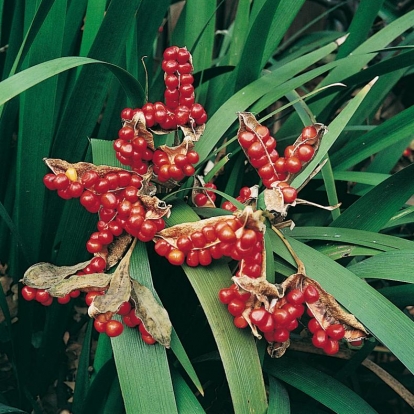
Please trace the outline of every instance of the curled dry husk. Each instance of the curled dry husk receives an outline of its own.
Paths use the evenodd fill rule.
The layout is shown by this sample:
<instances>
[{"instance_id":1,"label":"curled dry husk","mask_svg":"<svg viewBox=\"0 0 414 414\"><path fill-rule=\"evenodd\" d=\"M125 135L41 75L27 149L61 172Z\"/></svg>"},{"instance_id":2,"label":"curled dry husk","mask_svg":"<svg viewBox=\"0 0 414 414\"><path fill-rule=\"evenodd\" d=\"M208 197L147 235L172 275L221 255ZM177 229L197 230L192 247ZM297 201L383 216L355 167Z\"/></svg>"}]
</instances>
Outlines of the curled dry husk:
<instances>
[{"instance_id":1,"label":"curled dry husk","mask_svg":"<svg viewBox=\"0 0 414 414\"><path fill-rule=\"evenodd\" d=\"M95 297L88 309L89 316L94 318L99 314L106 314L110 315L116 313L120 307L124 302L128 301L131 295L131 287L129 269L131 255L136 243L136 238L126 254L120 262L116 270L111 276L111 280L107 292L103 295Z\"/></svg>"},{"instance_id":2,"label":"curled dry husk","mask_svg":"<svg viewBox=\"0 0 414 414\"><path fill-rule=\"evenodd\" d=\"M69 276L73 275L88 265L90 261L86 261L72 266L58 266L45 262L38 263L33 265L27 269L23 276L22 283L30 287L40 289L49 289Z\"/></svg>"},{"instance_id":3,"label":"curled dry husk","mask_svg":"<svg viewBox=\"0 0 414 414\"><path fill-rule=\"evenodd\" d=\"M238 218L244 225L243 227L259 231L264 232L265 227L262 216L262 212L258 210L254 212L252 208L248 206L242 211L237 211L230 215L217 216L193 222L179 224L165 229L157 233L153 240L155 242L160 239L163 239L176 248L177 246L176 242L179 237L184 236L188 236L197 231L201 231L205 226L210 225L214 226L217 222L229 220L233 217ZM217 240L207 244L203 248L209 247L220 242ZM194 250L198 250L198 248L194 248Z\"/></svg>"},{"instance_id":4,"label":"curled dry husk","mask_svg":"<svg viewBox=\"0 0 414 414\"><path fill-rule=\"evenodd\" d=\"M94 290L103 290L109 283L111 276L103 273L97 273L79 276L75 274L86 267L90 261L86 261L72 266L56 266L52 264L44 262L33 265L25 272L22 282L26 285L33 288L47 290L52 297L62 297L74 290L78 289L83 291Z\"/></svg>"},{"instance_id":5,"label":"curled dry husk","mask_svg":"<svg viewBox=\"0 0 414 414\"><path fill-rule=\"evenodd\" d=\"M171 339L172 325L167 312L157 301L150 290L136 281L137 280L132 280L131 298L135 305L135 313L141 320L145 328L155 340L165 347L169 349Z\"/></svg>"},{"instance_id":6,"label":"curled dry husk","mask_svg":"<svg viewBox=\"0 0 414 414\"><path fill-rule=\"evenodd\" d=\"M78 180L80 180L85 173L89 171L93 171L97 173L99 177L103 178L106 174L114 172L125 171L130 172L128 173L140 175L132 171L126 170L122 168L103 165L97 166L91 163L86 162L70 163L62 159L44 158L43 160L46 164L51 170L54 174L65 173L69 168L73 168L77 171Z\"/></svg>"},{"instance_id":7,"label":"curled dry husk","mask_svg":"<svg viewBox=\"0 0 414 414\"><path fill-rule=\"evenodd\" d=\"M54 297L62 297L66 295L75 290L88 291L94 291L105 290L108 285L109 285L112 275L103 273L94 273L80 276L76 275L71 276L59 282L48 289L49 294Z\"/></svg>"},{"instance_id":8,"label":"curled dry husk","mask_svg":"<svg viewBox=\"0 0 414 414\"><path fill-rule=\"evenodd\" d=\"M146 125L145 115L144 115L143 111L136 111L131 120L125 120L123 126L127 126L131 127L134 131L134 138L139 136L144 138L148 146L151 150L155 150L154 140L151 132L147 130Z\"/></svg>"}]
</instances>

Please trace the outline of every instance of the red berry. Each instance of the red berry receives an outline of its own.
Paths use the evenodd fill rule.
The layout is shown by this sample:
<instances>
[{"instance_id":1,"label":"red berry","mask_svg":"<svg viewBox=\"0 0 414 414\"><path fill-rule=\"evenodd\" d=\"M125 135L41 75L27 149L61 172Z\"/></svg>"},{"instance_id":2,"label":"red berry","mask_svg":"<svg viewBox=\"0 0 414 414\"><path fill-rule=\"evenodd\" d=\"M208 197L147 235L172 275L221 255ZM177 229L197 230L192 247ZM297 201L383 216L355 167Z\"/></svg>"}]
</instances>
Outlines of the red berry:
<instances>
[{"instance_id":1,"label":"red berry","mask_svg":"<svg viewBox=\"0 0 414 414\"><path fill-rule=\"evenodd\" d=\"M292 157L287 158L285 162L285 167L287 172L294 174L298 173L301 169L302 168L302 164L299 158L295 156L290 156Z\"/></svg>"},{"instance_id":2,"label":"red berry","mask_svg":"<svg viewBox=\"0 0 414 414\"><path fill-rule=\"evenodd\" d=\"M30 301L36 299L36 294L37 290L38 289L27 286L24 286L21 291L22 296L25 300Z\"/></svg>"},{"instance_id":3,"label":"red berry","mask_svg":"<svg viewBox=\"0 0 414 414\"><path fill-rule=\"evenodd\" d=\"M312 338L312 342L315 347L318 348L323 348L328 342L328 336L324 330L322 329L318 329L314 334Z\"/></svg>"},{"instance_id":4,"label":"red berry","mask_svg":"<svg viewBox=\"0 0 414 414\"><path fill-rule=\"evenodd\" d=\"M317 318L311 318L309 321L307 326L309 331L314 334L316 331L322 329L320 324L319 323L316 319Z\"/></svg>"},{"instance_id":5,"label":"red berry","mask_svg":"<svg viewBox=\"0 0 414 414\"><path fill-rule=\"evenodd\" d=\"M189 150L186 155L187 161L191 164L195 164L199 162L199 154L195 151L193 150Z\"/></svg>"},{"instance_id":6,"label":"red berry","mask_svg":"<svg viewBox=\"0 0 414 414\"><path fill-rule=\"evenodd\" d=\"M56 175L54 180L53 183L56 190L64 190L69 186L70 182L69 178L64 174L62 173L60 173Z\"/></svg>"},{"instance_id":7,"label":"red berry","mask_svg":"<svg viewBox=\"0 0 414 414\"><path fill-rule=\"evenodd\" d=\"M334 324L332 325L331 325L326 328L326 332L328 335L330 339L337 340L337 341L342 339L343 338L345 334L345 330L342 324Z\"/></svg>"},{"instance_id":8,"label":"red berry","mask_svg":"<svg viewBox=\"0 0 414 414\"><path fill-rule=\"evenodd\" d=\"M55 178L55 174L49 173L50 174L46 174L43 178L43 182L47 189L48 188L50 190L56 190L56 188L54 182Z\"/></svg>"},{"instance_id":9,"label":"red berry","mask_svg":"<svg viewBox=\"0 0 414 414\"><path fill-rule=\"evenodd\" d=\"M183 64L189 61L191 56L190 52L185 48L180 48L177 52L176 57L176 61L177 59L178 63Z\"/></svg>"},{"instance_id":10,"label":"red berry","mask_svg":"<svg viewBox=\"0 0 414 414\"><path fill-rule=\"evenodd\" d=\"M307 144L301 144L297 150L297 156L302 162L306 162L310 161L313 157L315 153L315 150L311 145Z\"/></svg>"},{"instance_id":11,"label":"red berry","mask_svg":"<svg viewBox=\"0 0 414 414\"><path fill-rule=\"evenodd\" d=\"M167 48L166 48L163 53L163 58L166 60L170 60L170 59L174 60L177 59L179 48L178 46L171 46Z\"/></svg>"},{"instance_id":12,"label":"red berry","mask_svg":"<svg viewBox=\"0 0 414 414\"><path fill-rule=\"evenodd\" d=\"M244 310L245 308L245 304L242 300L235 298L234 298L229 302L228 306L228 310L231 315L236 316L240 316Z\"/></svg>"},{"instance_id":13,"label":"red berry","mask_svg":"<svg viewBox=\"0 0 414 414\"><path fill-rule=\"evenodd\" d=\"M131 303L128 301L126 301L122 303L117 312L117 314L122 315L120 316L125 316L129 314L131 310Z\"/></svg>"},{"instance_id":14,"label":"red berry","mask_svg":"<svg viewBox=\"0 0 414 414\"><path fill-rule=\"evenodd\" d=\"M252 323L258 326L262 324L262 322L264 322L266 315L268 312L263 308L265 307L261 307L259 308L253 309L251 313L250 314L250 319Z\"/></svg>"},{"instance_id":15,"label":"red berry","mask_svg":"<svg viewBox=\"0 0 414 414\"><path fill-rule=\"evenodd\" d=\"M308 285L305 289L304 291L305 299L306 302L311 304L317 302L315 301L319 300L319 292L316 287L312 285Z\"/></svg>"},{"instance_id":16,"label":"red berry","mask_svg":"<svg viewBox=\"0 0 414 414\"><path fill-rule=\"evenodd\" d=\"M184 263L185 257L184 253L180 250L176 249L172 249L166 256L169 262L173 265L181 265Z\"/></svg>"},{"instance_id":17,"label":"red berry","mask_svg":"<svg viewBox=\"0 0 414 414\"><path fill-rule=\"evenodd\" d=\"M339 350L339 345L338 341L332 339L328 339L325 345L322 347L324 352L328 355L332 355L336 354Z\"/></svg>"},{"instance_id":18,"label":"red berry","mask_svg":"<svg viewBox=\"0 0 414 414\"><path fill-rule=\"evenodd\" d=\"M176 71L178 70L179 66L178 62L174 60L170 59L171 60L163 60L162 63L162 70L168 74L172 74Z\"/></svg>"},{"instance_id":19,"label":"red berry","mask_svg":"<svg viewBox=\"0 0 414 414\"><path fill-rule=\"evenodd\" d=\"M105 294L104 291L90 291L86 294L85 299L85 303L89 306L91 305L93 301L96 296L100 296Z\"/></svg>"},{"instance_id":20,"label":"red berry","mask_svg":"<svg viewBox=\"0 0 414 414\"><path fill-rule=\"evenodd\" d=\"M248 325L248 323L245 318L241 315L240 316L236 316L233 320L234 325L238 328L241 329L243 329L247 327Z\"/></svg>"},{"instance_id":21,"label":"red berry","mask_svg":"<svg viewBox=\"0 0 414 414\"><path fill-rule=\"evenodd\" d=\"M273 311L273 318L275 322L276 326L282 326L288 323L293 319L292 317L286 309L278 308Z\"/></svg>"},{"instance_id":22,"label":"red berry","mask_svg":"<svg viewBox=\"0 0 414 414\"><path fill-rule=\"evenodd\" d=\"M295 188L288 186L284 187L282 187L281 191L282 191L284 202L287 204L293 203L296 200L297 196L297 191Z\"/></svg>"},{"instance_id":23,"label":"red berry","mask_svg":"<svg viewBox=\"0 0 414 414\"><path fill-rule=\"evenodd\" d=\"M300 289L292 289L286 296L287 301L292 304L297 305L301 304L305 301L305 297L303 293Z\"/></svg>"},{"instance_id":24,"label":"red berry","mask_svg":"<svg viewBox=\"0 0 414 414\"><path fill-rule=\"evenodd\" d=\"M35 298L38 302L42 303L46 302L50 299L50 295L46 290L42 289L38 289L36 292Z\"/></svg>"},{"instance_id":25,"label":"red berry","mask_svg":"<svg viewBox=\"0 0 414 414\"><path fill-rule=\"evenodd\" d=\"M224 304L228 304L235 296L236 298L236 290L229 288L224 288L219 291L219 298L220 302Z\"/></svg>"},{"instance_id":26,"label":"red berry","mask_svg":"<svg viewBox=\"0 0 414 414\"><path fill-rule=\"evenodd\" d=\"M197 193L194 197L194 204L198 206L198 207L202 207L203 206L207 203L208 199L207 195L203 193Z\"/></svg>"},{"instance_id":27,"label":"red berry","mask_svg":"<svg viewBox=\"0 0 414 414\"><path fill-rule=\"evenodd\" d=\"M57 299L58 303L61 304L65 304L69 303L71 298L70 294L66 294L65 296L59 297Z\"/></svg>"},{"instance_id":28,"label":"red berry","mask_svg":"<svg viewBox=\"0 0 414 414\"><path fill-rule=\"evenodd\" d=\"M238 139L241 146L246 149L250 147L253 143L257 141L257 137L251 132L247 131L243 131L245 132L241 132L238 136Z\"/></svg>"},{"instance_id":29,"label":"red berry","mask_svg":"<svg viewBox=\"0 0 414 414\"><path fill-rule=\"evenodd\" d=\"M279 328L275 330L273 336L273 340L276 342L282 342L280 343L286 342L289 338L289 330L288 330L285 328Z\"/></svg>"},{"instance_id":30,"label":"red berry","mask_svg":"<svg viewBox=\"0 0 414 414\"><path fill-rule=\"evenodd\" d=\"M124 328L123 327L122 323L116 320L109 320L106 324L105 329L105 333L110 337L114 337L118 336L122 333Z\"/></svg>"},{"instance_id":31,"label":"red berry","mask_svg":"<svg viewBox=\"0 0 414 414\"><path fill-rule=\"evenodd\" d=\"M150 335L141 335L142 340L146 343L146 344L151 345L155 344L157 341Z\"/></svg>"},{"instance_id":32,"label":"red berry","mask_svg":"<svg viewBox=\"0 0 414 414\"><path fill-rule=\"evenodd\" d=\"M317 136L317 131L315 127L313 126L308 126L304 128L303 127L301 137L302 141L308 141L309 144L313 144L314 142L314 138L318 137Z\"/></svg>"}]
</instances>

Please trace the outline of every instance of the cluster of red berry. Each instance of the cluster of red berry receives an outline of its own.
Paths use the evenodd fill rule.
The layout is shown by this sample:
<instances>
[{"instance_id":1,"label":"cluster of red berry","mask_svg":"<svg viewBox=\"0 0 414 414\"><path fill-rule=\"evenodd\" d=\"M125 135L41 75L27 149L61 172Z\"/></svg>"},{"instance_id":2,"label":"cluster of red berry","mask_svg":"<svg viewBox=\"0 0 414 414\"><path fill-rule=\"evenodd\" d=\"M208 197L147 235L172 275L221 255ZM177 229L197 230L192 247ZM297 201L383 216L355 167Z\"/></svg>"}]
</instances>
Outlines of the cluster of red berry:
<instances>
[{"instance_id":1,"label":"cluster of red berry","mask_svg":"<svg viewBox=\"0 0 414 414\"><path fill-rule=\"evenodd\" d=\"M299 320L305 312L306 304L311 304L319 301L319 292L314 286L308 285L303 291L296 288L291 290L280 300L272 312L267 311L263 305L250 311L249 301L251 294L240 289L234 284L228 288L221 289L219 292L219 299L222 303L227 305L229 313L234 317L234 325L239 328L244 328L248 326L248 321L255 326L261 331L268 342L275 342L281 344L289 340L290 333L299 327ZM332 355L338 352L339 348L339 342L344 336L345 330L342 324L334 324L324 329L319 324L308 307L307 312L311 318L308 324L308 330L313 334L312 342L315 347L320 348L327 354Z\"/></svg>"},{"instance_id":2,"label":"cluster of red berry","mask_svg":"<svg viewBox=\"0 0 414 414\"><path fill-rule=\"evenodd\" d=\"M207 224L203 226L201 230L193 231L191 234L179 236L173 243L167 239L160 238L156 241L155 250L160 256L166 257L169 262L174 265L181 265L185 262L188 265L194 267L199 265L208 266L212 261L212 259L219 259L224 256L240 261L244 259L240 270L244 274L254 278L259 277L261 273L263 242L263 238L262 233L250 229L244 228L239 219L233 217L226 219L221 219L212 224Z\"/></svg>"},{"instance_id":3,"label":"cluster of red berry","mask_svg":"<svg viewBox=\"0 0 414 414\"><path fill-rule=\"evenodd\" d=\"M145 328L140 318L136 316L135 308L130 301L127 301L122 304L116 313L121 316L125 325L132 328L137 327L144 342L148 344L153 344L157 342L148 332ZM118 320L112 319L112 315L104 314L99 314L94 321L94 328L100 333L104 333L111 337L119 336L123 331L124 328L122 323ZM86 294L85 301L88 306L90 306L96 296L105 294L105 292L101 290L102 291L91 291Z\"/></svg>"},{"instance_id":4,"label":"cluster of red berry","mask_svg":"<svg viewBox=\"0 0 414 414\"><path fill-rule=\"evenodd\" d=\"M200 191L196 193L193 199L194 204L198 207L202 207L206 205L209 199L214 203L216 199L216 194L212 191L207 189L213 189L213 190L217 189L217 186L213 183L207 183L202 187L206 189L207 190L203 191Z\"/></svg>"},{"instance_id":5,"label":"cluster of red berry","mask_svg":"<svg viewBox=\"0 0 414 414\"><path fill-rule=\"evenodd\" d=\"M236 200L240 201L242 203L246 203L252 196L251 189L248 187L242 187L239 192L239 196L236 197ZM233 212L237 210L237 208L234 204L229 201L224 201L221 207L226 210L231 211Z\"/></svg>"},{"instance_id":6,"label":"cluster of red berry","mask_svg":"<svg viewBox=\"0 0 414 414\"><path fill-rule=\"evenodd\" d=\"M34 288L35 287L24 286L21 292L24 299L28 301L32 301L35 300L45 306L50 306L53 302L53 298L47 290ZM57 298L58 303L65 304L69 302L71 298L75 298L80 295L80 291L76 289L69 294L62 297Z\"/></svg>"},{"instance_id":7,"label":"cluster of red berry","mask_svg":"<svg viewBox=\"0 0 414 414\"><path fill-rule=\"evenodd\" d=\"M178 182L186 177L191 176L196 172L194 166L199 160L199 156L197 152L193 150L190 150L185 153L180 153L173 156L172 163L169 157L165 152L158 148L154 153L153 160L153 171L157 176L159 182L165 182L172 179Z\"/></svg>"},{"instance_id":8,"label":"cluster of red berry","mask_svg":"<svg viewBox=\"0 0 414 414\"><path fill-rule=\"evenodd\" d=\"M316 149L312 146L317 142L318 136L318 132L315 126L308 126L303 129L300 137L295 145L288 146L285 150L284 157L280 157L276 149L276 140L271 136L267 127L260 125L253 130L247 126L239 131L238 136L238 140L252 166L257 169L258 173L262 180L264 186L268 188L279 187L283 195L285 204L294 202L297 196L297 191L286 182L289 176L297 173L303 168L304 164L310 161L313 157Z\"/></svg>"}]
</instances>

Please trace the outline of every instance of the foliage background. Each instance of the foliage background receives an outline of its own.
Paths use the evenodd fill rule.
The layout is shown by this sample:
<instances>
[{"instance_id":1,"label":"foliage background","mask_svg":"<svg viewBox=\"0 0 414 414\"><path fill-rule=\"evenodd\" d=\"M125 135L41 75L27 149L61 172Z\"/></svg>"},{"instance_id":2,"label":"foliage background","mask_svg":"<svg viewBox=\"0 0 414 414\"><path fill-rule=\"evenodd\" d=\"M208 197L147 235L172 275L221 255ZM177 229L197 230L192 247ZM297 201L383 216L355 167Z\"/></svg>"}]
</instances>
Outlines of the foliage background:
<instances>
[{"instance_id":1,"label":"foliage background","mask_svg":"<svg viewBox=\"0 0 414 414\"><path fill-rule=\"evenodd\" d=\"M410 349L414 336L414 327L409 305L413 305L413 206L409 199L414 191L412 156L400 157L412 140L413 108L410 94L413 62L412 2L373 0L350 1L270 0L239 1L101 0L1 0L0 118L0 250L5 294L0 297L3 320L1 327L1 412L59 412L66 409L76 413L203 412L338 413L406 413L412 400L414 361ZM243 155L234 139L237 128L237 111L249 110L274 130L279 152L295 140L304 125L316 120L330 127L313 165L327 157L326 167L302 190L300 197L321 204L342 203L340 211L329 212L299 205L289 212L297 227L284 231L311 275L374 334L360 350L344 350L337 359L312 353L299 336L283 359L269 360L262 342L256 343L249 333L235 329L225 307L217 301L217 290L230 284L231 269L227 263L216 263L207 269L173 268L155 256L151 245L139 245L134 254L131 272L143 283L155 290L170 314L175 330L171 351L142 344L137 333L128 329L121 337L110 340L93 332L81 299L65 306L54 304L49 308L18 300L18 282L29 265L43 260L64 266L88 259L85 244L97 221L73 200L65 202L44 188L41 180L46 171L42 157L63 158L70 162L85 160L105 165L114 161L110 148L120 126L119 113L126 106L141 107L146 98L146 72L141 61L146 56L149 101L162 100L163 82L159 66L163 49L172 43L192 50L197 82L197 101L204 105L209 116L204 137L196 146L201 157L200 172L221 147L231 155L217 167L216 185L229 196L236 197L241 186L259 183L257 173L245 166ZM280 281L294 271L292 259L280 240L269 230L266 242L270 280ZM224 213L218 209L207 212L187 206L183 191L170 200L174 206L169 224L197 220L199 216ZM366 369L367 359L383 368L399 382L393 392L381 377ZM331 87L303 101L298 97L337 82L347 85ZM309 173L310 167L293 183L300 187ZM348 39L338 47L336 41L348 32Z\"/></svg>"}]
</instances>

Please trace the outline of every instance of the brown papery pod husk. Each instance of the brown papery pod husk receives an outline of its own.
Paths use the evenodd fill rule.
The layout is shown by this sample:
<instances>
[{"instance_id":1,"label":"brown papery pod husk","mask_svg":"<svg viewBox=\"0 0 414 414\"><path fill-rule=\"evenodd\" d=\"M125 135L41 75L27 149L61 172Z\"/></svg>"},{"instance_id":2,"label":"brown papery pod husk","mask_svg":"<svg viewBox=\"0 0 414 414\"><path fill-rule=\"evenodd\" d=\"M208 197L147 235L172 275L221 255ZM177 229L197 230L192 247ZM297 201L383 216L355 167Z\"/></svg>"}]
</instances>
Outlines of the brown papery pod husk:
<instances>
[{"instance_id":1,"label":"brown papery pod husk","mask_svg":"<svg viewBox=\"0 0 414 414\"><path fill-rule=\"evenodd\" d=\"M60 297L64 296L68 294L74 290L91 291L96 291L103 290L109 285L112 275L103 273L94 273L92 274L86 274L81 276L75 275L63 280L51 287L48 291L51 296L56 297Z\"/></svg>"},{"instance_id":2,"label":"brown papery pod husk","mask_svg":"<svg viewBox=\"0 0 414 414\"><path fill-rule=\"evenodd\" d=\"M321 140L324 135L328 130L324 124L316 123L312 125L317 130L317 137L303 141L302 138L302 134L297 138L293 145L296 147L300 146L300 144L308 144L313 147L315 151L312 159L308 161L303 163L300 171L294 174L289 173L287 177L284 181L288 182L289 184L293 181L295 177L299 175L303 170L312 160L315 156L319 148Z\"/></svg>"},{"instance_id":3,"label":"brown papery pod husk","mask_svg":"<svg viewBox=\"0 0 414 414\"><path fill-rule=\"evenodd\" d=\"M150 290L136 281L137 280L132 280L131 298L135 305L135 315L140 318L145 328L155 340L165 347L169 349L171 339L172 325L167 312L157 301Z\"/></svg>"},{"instance_id":4,"label":"brown papery pod husk","mask_svg":"<svg viewBox=\"0 0 414 414\"><path fill-rule=\"evenodd\" d=\"M293 206L296 204L296 200L291 204L285 204L283 195L281 189L278 187L270 189L265 189L263 192L263 199L265 206L265 213L270 220L274 224L283 221L287 215L287 210L289 206Z\"/></svg>"},{"instance_id":5,"label":"brown papery pod husk","mask_svg":"<svg viewBox=\"0 0 414 414\"><path fill-rule=\"evenodd\" d=\"M109 173L122 171L126 171L132 174L140 175L132 171L117 167L102 165L97 166L91 163L83 162L74 163L70 163L64 160L60 159L44 158L43 160L55 175L56 174L63 173L64 175L69 168L73 168L77 171L78 181L82 178L83 174L89 171L94 171L102 178Z\"/></svg>"},{"instance_id":6,"label":"brown papery pod husk","mask_svg":"<svg viewBox=\"0 0 414 414\"><path fill-rule=\"evenodd\" d=\"M344 339L350 342L359 339L366 338L368 334L365 328L354 316L343 309L337 302L333 296L324 290L318 282L302 274L294 274L285 280L282 284L286 291L296 288L298 288L303 292L309 284L313 286L319 291L319 300L314 303L305 303L313 315L322 327L324 329L334 324L340 324L344 327L345 331Z\"/></svg>"},{"instance_id":7,"label":"brown papery pod husk","mask_svg":"<svg viewBox=\"0 0 414 414\"><path fill-rule=\"evenodd\" d=\"M166 204L166 202L154 196L141 195L140 200L144 206L145 210L146 210L145 219L156 219L164 217L169 217L171 213L171 205Z\"/></svg>"},{"instance_id":8,"label":"brown papery pod husk","mask_svg":"<svg viewBox=\"0 0 414 414\"><path fill-rule=\"evenodd\" d=\"M125 232L119 236L115 238L113 242L108 245L106 254L102 254L102 251L94 255L96 256L105 258L107 264L107 268L110 268L117 264L122 258L130 245L133 238L129 233Z\"/></svg>"},{"instance_id":9,"label":"brown papery pod husk","mask_svg":"<svg viewBox=\"0 0 414 414\"><path fill-rule=\"evenodd\" d=\"M195 187L203 187L205 186L205 182L202 176L195 176L194 178L194 182L192 191L191 200L195 205L194 198L198 193L202 193L206 195L207 197L207 202L203 207L211 208L215 208L215 204L207 192L209 190L203 190Z\"/></svg>"},{"instance_id":10,"label":"brown papery pod husk","mask_svg":"<svg viewBox=\"0 0 414 414\"><path fill-rule=\"evenodd\" d=\"M146 123L145 116L143 111L136 111L131 120L125 120L124 126L128 125L133 128L134 132L134 138L139 136L144 138L148 146L151 150L155 150L154 140L152 134L146 127Z\"/></svg>"},{"instance_id":11,"label":"brown papery pod husk","mask_svg":"<svg viewBox=\"0 0 414 414\"><path fill-rule=\"evenodd\" d=\"M159 146L158 149L163 151L168 157L169 161L173 165L175 156L181 154L186 155L189 150L193 149L194 145L190 138L185 137L184 139L179 145L171 147L164 145Z\"/></svg>"},{"instance_id":12,"label":"brown papery pod husk","mask_svg":"<svg viewBox=\"0 0 414 414\"><path fill-rule=\"evenodd\" d=\"M89 260L72 266L58 266L45 262L38 263L33 265L27 269L21 281L24 284L30 287L40 289L49 289L69 276L73 275L87 266L91 262Z\"/></svg>"},{"instance_id":13,"label":"brown papery pod husk","mask_svg":"<svg viewBox=\"0 0 414 414\"><path fill-rule=\"evenodd\" d=\"M123 303L129 300L131 293L131 287L129 271L129 267L131 255L136 243L136 238L133 243L113 274L112 275L108 290L105 295L95 297L88 309L88 313L90 317L95 317L100 314L116 313L122 304Z\"/></svg>"},{"instance_id":14,"label":"brown papery pod husk","mask_svg":"<svg viewBox=\"0 0 414 414\"><path fill-rule=\"evenodd\" d=\"M200 124L202 125L185 125L179 126L183 133L185 138L187 138L191 139L191 141L195 142L199 141L204 132L205 128L205 124Z\"/></svg>"},{"instance_id":15,"label":"brown papery pod husk","mask_svg":"<svg viewBox=\"0 0 414 414\"><path fill-rule=\"evenodd\" d=\"M260 211L253 212L252 207L247 207L242 211L238 211L231 215L226 215L213 217L197 221L198 222L185 223L179 224L165 229L157 233L153 240L155 242L159 239L164 239L172 246L177 247L176 242L177 239L182 236L189 236L196 231L201 231L207 225L212 225L212 226L221 221L226 221L235 217L243 223L245 227L260 231L264 231L265 228L262 217L262 212ZM217 240L210 243L203 247L203 249L219 242L218 238Z\"/></svg>"},{"instance_id":16,"label":"brown papery pod husk","mask_svg":"<svg viewBox=\"0 0 414 414\"><path fill-rule=\"evenodd\" d=\"M176 248L177 247L176 242L177 239L182 236L189 236L196 231L202 231L203 227L207 225L211 225L213 226L217 223L221 221L226 221L234 217L230 215L225 215L223 216L218 216L205 219L195 222L178 224L167 228L157 233L153 240L155 242L160 239L165 239L168 243ZM215 241L202 248L208 247L212 245L218 243Z\"/></svg>"}]
</instances>

